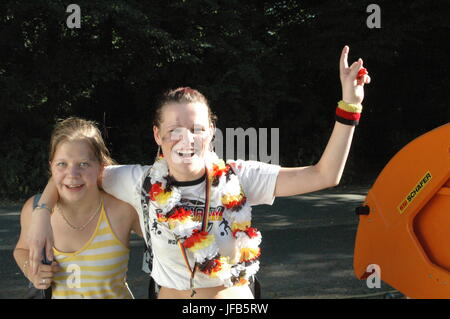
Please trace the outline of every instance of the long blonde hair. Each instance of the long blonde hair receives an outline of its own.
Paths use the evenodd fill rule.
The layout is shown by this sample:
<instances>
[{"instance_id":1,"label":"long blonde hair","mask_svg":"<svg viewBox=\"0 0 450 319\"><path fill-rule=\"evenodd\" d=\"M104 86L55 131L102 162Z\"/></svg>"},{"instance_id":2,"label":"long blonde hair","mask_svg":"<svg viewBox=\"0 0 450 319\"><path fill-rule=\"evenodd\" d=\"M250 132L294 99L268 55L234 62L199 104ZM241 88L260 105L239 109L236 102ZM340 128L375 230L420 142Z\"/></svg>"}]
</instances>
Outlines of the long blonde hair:
<instances>
[{"instance_id":1,"label":"long blonde hair","mask_svg":"<svg viewBox=\"0 0 450 319\"><path fill-rule=\"evenodd\" d=\"M50 142L49 161L52 161L57 148L60 143L68 141L83 141L87 143L91 149L96 160L103 166L112 165L117 163L112 159L99 130L95 122L76 117L69 117L69 118L58 121L53 130Z\"/></svg>"}]
</instances>

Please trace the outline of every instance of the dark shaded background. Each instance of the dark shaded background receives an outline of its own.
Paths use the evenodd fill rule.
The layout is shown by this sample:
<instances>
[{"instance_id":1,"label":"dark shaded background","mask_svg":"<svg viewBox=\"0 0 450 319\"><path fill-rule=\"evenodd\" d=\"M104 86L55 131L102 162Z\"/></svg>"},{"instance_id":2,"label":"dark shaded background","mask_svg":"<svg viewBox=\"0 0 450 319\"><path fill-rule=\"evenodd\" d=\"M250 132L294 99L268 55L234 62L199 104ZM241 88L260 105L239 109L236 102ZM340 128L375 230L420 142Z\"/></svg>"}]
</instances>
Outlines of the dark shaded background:
<instances>
[{"instance_id":1,"label":"dark shaded background","mask_svg":"<svg viewBox=\"0 0 450 319\"><path fill-rule=\"evenodd\" d=\"M371 184L390 158L407 143L420 135L449 121L449 55L450 7L447 1L376 1L381 8L381 29L370 29L366 26L367 6L375 1L327 0L317 1L206 0L178 1L157 0L153 1L73 1L81 7L81 29L68 29L66 8L72 1L45 0L25 1L4 1L0 3L0 179L0 199L21 200L43 188L47 179L48 144L51 131L56 119L74 115L95 120L99 123L114 158L120 163L151 163L156 151L152 136L153 107L160 94L170 88L187 85L198 89L208 97L212 107L219 117L218 127L225 133L225 128L280 127L280 164L284 166L309 165L318 162L334 126L334 110L341 94L338 70L338 59L343 46L349 44L351 62L362 56L373 81L366 89L362 122L357 129L348 162L341 183L351 185Z\"/></svg>"}]
</instances>

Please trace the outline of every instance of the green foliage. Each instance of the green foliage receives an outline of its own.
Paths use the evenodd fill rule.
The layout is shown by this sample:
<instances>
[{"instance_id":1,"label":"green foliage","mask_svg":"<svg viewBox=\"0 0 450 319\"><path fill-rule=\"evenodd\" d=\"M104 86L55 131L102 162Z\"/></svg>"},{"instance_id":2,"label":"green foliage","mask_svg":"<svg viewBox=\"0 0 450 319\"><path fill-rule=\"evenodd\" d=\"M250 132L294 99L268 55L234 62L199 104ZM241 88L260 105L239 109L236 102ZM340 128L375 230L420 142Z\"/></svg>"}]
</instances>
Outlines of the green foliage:
<instances>
[{"instance_id":1,"label":"green foliage","mask_svg":"<svg viewBox=\"0 0 450 319\"><path fill-rule=\"evenodd\" d=\"M152 138L153 107L158 96L167 89L187 85L197 88L206 95L219 118L218 127L224 131L228 127L280 127L280 163L287 166L312 164L320 158L332 129L334 107L341 94L338 73L338 61L341 49L346 44L351 45L350 60L363 57L374 82L367 87L363 118L355 136L344 180L353 183L370 182L393 154L414 137L448 121L450 113L447 103L450 65L445 60L448 55L449 8L445 1L435 1L432 6L426 1L377 1L382 10L382 29L374 30L366 28L366 8L370 1L344 0L296 1L292 0L248 1L226 0L156 0L150 1L126 0L81 0L76 2L81 8L81 29L68 29L66 23L68 2L59 0L20 1L5 0L0 3L0 149L0 178L4 186L0 192L0 198L25 198L43 187L46 179L48 142L55 119L75 115L95 120L99 123L115 159L121 163L150 163L156 151Z\"/></svg>"}]
</instances>

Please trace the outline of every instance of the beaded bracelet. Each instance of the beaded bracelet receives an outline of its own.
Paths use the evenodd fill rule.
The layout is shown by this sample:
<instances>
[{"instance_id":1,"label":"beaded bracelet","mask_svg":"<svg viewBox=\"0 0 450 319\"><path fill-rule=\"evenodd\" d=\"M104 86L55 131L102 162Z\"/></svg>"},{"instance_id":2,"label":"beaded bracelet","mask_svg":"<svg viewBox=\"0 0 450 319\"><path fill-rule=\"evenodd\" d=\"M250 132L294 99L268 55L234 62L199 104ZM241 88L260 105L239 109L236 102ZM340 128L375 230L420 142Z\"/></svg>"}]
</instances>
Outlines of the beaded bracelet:
<instances>
[{"instance_id":1,"label":"beaded bracelet","mask_svg":"<svg viewBox=\"0 0 450 319\"><path fill-rule=\"evenodd\" d=\"M36 206L33 210L34 211L38 209L44 209L50 212L51 215L52 211L49 207L46 207L48 206L44 203L42 204L40 204Z\"/></svg>"},{"instance_id":2,"label":"beaded bracelet","mask_svg":"<svg viewBox=\"0 0 450 319\"><path fill-rule=\"evenodd\" d=\"M338 107L337 105L335 119L342 124L355 126L359 124L359 122L361 115L362 109L362 105L360 104L348 104L342 100L338 102Z\"/></svg>"}]
</instances>

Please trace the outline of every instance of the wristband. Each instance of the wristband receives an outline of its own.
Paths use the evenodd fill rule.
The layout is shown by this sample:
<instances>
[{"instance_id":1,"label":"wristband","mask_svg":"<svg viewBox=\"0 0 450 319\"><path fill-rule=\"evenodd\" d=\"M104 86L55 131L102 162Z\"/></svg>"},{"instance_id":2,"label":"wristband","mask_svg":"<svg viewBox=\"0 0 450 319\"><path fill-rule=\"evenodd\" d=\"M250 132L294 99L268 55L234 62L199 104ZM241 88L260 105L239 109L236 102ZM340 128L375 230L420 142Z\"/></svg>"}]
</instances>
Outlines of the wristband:
<instances>
[{"instance_id":1,"label":"wristband","mask_svg":"<svg viewBox=\"0 0 450 319\"><path fill-rule=\"evenodd\" d=\"M337 106L336 111L335 120L343 124L354 126L358 125L361 115L362 109L362 105L360 104L351 104L347 103L342 100L338 102L338 108Z\"/></svg>"},{"instance_id":2,"label":"wristband","mask_svg":"<svg viewBox=\"0 0 450 319\"><path fill-rule=\"evenodd\" d=\"M52 211L49 207L46 207L48 206L44 203L42 204L38 204L33 210L33 211L39 209L44 209L50 212L51 215Z\"/></svg>"}]
</instances>

